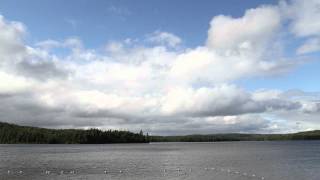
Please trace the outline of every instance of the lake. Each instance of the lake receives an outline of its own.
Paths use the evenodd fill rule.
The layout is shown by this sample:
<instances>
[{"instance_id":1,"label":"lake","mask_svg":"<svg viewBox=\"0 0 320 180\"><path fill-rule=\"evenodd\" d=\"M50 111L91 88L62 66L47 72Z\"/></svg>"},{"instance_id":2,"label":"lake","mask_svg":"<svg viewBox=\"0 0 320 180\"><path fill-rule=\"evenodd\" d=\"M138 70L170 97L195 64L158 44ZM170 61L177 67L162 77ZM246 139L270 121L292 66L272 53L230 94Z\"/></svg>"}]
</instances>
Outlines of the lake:
<instances>
[{"instance_id":1,"label":"lake","mask_svg":"<svg viewBox=\"0 0 320 180\"><path fill-rule=\"evenodd\" d=\"M172 180L290 180L319 180L320 176L320 141L287 141L277 142L229 142L207 143L165 143L143 144L120 144L98 145L0 145L0 179L93 179L98 179L151 180L165 179Z\"/></svg>"}]
</instances>

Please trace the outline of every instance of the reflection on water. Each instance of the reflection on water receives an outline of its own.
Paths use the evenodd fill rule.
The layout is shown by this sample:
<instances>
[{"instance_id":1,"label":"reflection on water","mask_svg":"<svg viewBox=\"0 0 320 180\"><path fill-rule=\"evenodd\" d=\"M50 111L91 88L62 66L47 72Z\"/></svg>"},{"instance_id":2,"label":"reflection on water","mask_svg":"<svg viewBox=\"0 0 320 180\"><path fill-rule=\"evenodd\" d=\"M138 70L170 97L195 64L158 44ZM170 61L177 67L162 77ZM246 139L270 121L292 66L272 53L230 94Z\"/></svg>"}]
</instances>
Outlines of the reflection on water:
<instances>
[{"instance_id":1,"label":"reflection on water","mask_svg":"<svg viewBox=\"0 0 320 180\"><path fill-rule=\"evenodd\" d=\"M140 180L144 179L195 180L207 180L211 179L224 180L255 180L253 179L262 180L266 179L275 180L317 180L320 176L320 141L296 141L294 142L234 142L212 143L170 143L148 144L108 145L0 145L0 179L126 179Z\"/></svg>"}]
</instances>

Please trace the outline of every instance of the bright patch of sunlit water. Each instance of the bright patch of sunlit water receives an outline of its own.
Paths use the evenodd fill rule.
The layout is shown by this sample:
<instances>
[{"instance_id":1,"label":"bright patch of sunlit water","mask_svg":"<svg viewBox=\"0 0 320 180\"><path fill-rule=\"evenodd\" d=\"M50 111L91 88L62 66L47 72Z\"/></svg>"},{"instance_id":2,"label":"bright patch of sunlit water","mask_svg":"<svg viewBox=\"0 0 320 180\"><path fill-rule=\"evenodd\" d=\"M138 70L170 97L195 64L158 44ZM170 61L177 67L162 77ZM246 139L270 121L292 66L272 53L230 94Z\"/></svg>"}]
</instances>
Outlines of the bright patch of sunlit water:
<instances>
[{"instance_id":1,"label":"bright patch of sunlit water","mask_svg":"<svg viewBox=\"0 0 320 180\"><path fill-rule=\"evenodd\" d=\"M285 141L281 142L230 142L208 143L171 143L137 144L93 145L0 145L0 179L92 179L96 179L153 180L163 179L174 180L210 180L214 179L221 180L312 180L318 180L320 176L320 141Z\"/></svg>"}]
</instances>

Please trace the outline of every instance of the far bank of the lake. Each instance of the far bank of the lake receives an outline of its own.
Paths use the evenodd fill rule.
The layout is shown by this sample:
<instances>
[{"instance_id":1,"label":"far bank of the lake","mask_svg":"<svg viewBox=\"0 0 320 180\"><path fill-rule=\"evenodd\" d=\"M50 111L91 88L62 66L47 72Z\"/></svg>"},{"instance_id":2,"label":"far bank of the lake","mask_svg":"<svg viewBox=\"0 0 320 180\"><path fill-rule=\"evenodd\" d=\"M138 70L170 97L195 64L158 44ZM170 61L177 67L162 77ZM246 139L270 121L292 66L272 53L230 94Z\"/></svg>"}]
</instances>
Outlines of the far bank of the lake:
<instances>
[{"instance_id":1,"label":"far bank of the lake","mask_svg":"<svg viewBox=\"0 0 320 180\"><path fill-rule=\"evenodd\" d=\"M23 126L0 122L0 144L102 144L125 143L138 143L161 142L208 142L231 141L273 141L296 140L320 140L320 130L310 131L288 134L241 134L237 133L221 134L195 135L175 136L150 136L141 130L139 133L135 133L127 131L110 130L104 131L97 129L82 130L80 129L48 129L35 127Z\"/></svg>"}]
</instances>

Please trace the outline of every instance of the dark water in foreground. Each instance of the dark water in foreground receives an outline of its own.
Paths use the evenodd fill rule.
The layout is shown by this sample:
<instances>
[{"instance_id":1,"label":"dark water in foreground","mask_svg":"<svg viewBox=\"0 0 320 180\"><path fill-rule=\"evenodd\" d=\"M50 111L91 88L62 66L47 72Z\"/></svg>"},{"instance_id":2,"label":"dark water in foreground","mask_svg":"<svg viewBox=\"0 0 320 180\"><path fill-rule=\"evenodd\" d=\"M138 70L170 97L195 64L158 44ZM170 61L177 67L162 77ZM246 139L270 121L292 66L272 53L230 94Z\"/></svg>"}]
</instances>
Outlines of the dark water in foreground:
<instances>
[{"instance_id":1,"label":"dark water in foreground","mask_svg":"<svg viewBox=\"0 0 320 180\"><path fill-rule=\"evenodd\" d=\"M233 142L211 143L173 143L151 144L107 145L0 145L0 179L111 179L158 180L162 179L177 180L273 180L320 180L320 141L293 141L291 142ZM104 172L107 167L107 174Z\"/></svg>"}]
</instances>

